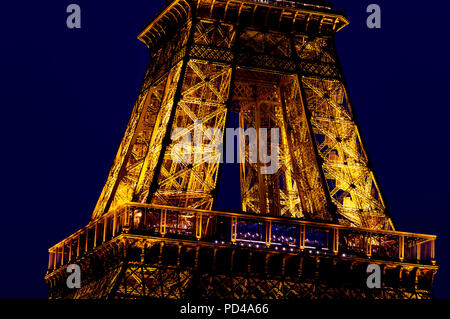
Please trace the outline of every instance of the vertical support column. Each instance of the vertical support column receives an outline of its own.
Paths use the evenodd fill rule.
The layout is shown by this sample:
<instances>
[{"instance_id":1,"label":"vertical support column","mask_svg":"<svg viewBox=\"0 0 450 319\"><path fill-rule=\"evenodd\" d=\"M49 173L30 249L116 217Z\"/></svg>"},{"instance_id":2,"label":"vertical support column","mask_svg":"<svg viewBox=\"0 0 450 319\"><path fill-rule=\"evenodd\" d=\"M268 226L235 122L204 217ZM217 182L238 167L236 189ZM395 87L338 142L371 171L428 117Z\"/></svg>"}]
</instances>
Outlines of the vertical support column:
<instances>
[{"instance_id":1,"label":"vertical support column","mask_svg":"<svg viewBox=\"0 0 450 319\"><path fill-rule=\"evenodd\" d=\"M177 268L180 268L181 266L181 256L182 244L178 244L177 259Z\"/></svg>"},{"instance_id":2,"label":"vertical support column","mask_svg":"<svg viewBox=\"0 0 450 319\"><path fill-rule=\"evenodd\" d=\"M202 236L202 214L200 213L196 213L196 236L197 240L200 240Z\"/></svg>"},{"instance_id":3,"label":"vertical support column","mask_svg":"<svg viewBox=\"0 0 450 319\"><path fill-rule=\"evenodd\" d=\"M370 231L367 235L366 250L366 255L370 258L372 255L372 247L371 242L372 238L372 234Z\"/></svg>"},{"instance_id":4,"label":"vertical support column","mask_svg":"<svg viewBox=\"0 0 450 319\"><path fill-rule=\"evenodd\" d=\"M231 222L231 242L234 243L236 242L237 238L237 217L232 217Z\"/></svg>"},{"instance_id":5,"label":"vertical support column","mask_svg":"<svg viewBox=\"0 0 450 319\"><path fill-rule=\"evenodd\" d=\"M161 162L161 154L153 155L153 163L159 161L153 175L148 175L148 179L152 179L151 196L151 203L183 207L194 207L209 210L214 203L217 185L217 174L221 165L219 151L201 147L204 141L202 129L207 137L215 141L211 146L216 146L223 135L228 110L227 106L230 102L230 83L232 72L230 65L232 61L231 53L235 31L234 25L215 23L208 21L202 20L193 22L191 37L193 33L192 48L188 48L185 61L177 65L178 75L171 83L170 95L172 103L167 104L165 120L167 124L160 130L158 148L162 146L164 157ZM192 149L188 159L184 156L177 160L171 153L174 149L176 143L168 134L176 128L194 132L194 155L192 164ZM165 141L160 141L162 136L166 136ZM224 37L223 42L216 37ZM226 48L220 47L226 42ZM177 181L172 183L173 178Z\"/></svg>"},{"instance_id":6,"label":"vertical support column","mask_svg":"<svg viewBox=\"0 0 450 319\"><path fill-rule=\"evenodd\" d=\"M145 256L147 244L143 241L142 247L141 250L141 254L140 259L141 257L141 263L144 263L145 259ZM144 285L144 290L145 288L145 283Z\"/></svg>"},{"instance_id":7,"label":"vertical support column","mask_svg":"<svg viewBox=\"0 0 450 319\"><path fill-rule=\"evenodd\" d=\"M103 238L102 242L104 243L106 240L106 236L107 228L108 218L106 217L105 216L104 221L103 234Z\"/></svg>"},{"instance_id":8,"label":"vertical support column","mask_svg":"<svg viewBox=\"0 0 450 319\"><path fill-rule=\"evenodd\" d=\"M238 156L239 156L240 166L239 164L240 170L240 179L241 201L241 208L243 212L247 212L247 201L244 195L246 191L245 187L246 183L246 172L245 149L245 145L242 153L241 149L242 151L242 147L243 146L239 145ZM240 111L239 114L239 137L238 135L239 141L243 141L244 140L243 129L245 127L244 122L244 118Z\"/></svg>"},{"instance_id":9,"label":"vertical support column","mask_svg":"<svg viewBox=\"0 0 450 319\"><path fill-rule=\"evenodd\" d=\"M166 151L171 142L171 137L172 129L176 114L177 108L179 103L182 99L182 90L185 79L187 69L190 58L190 53L192 46L194 42L194 37L197 23L198 23L195 9L196 8L192 7L192 21L186 46L186 50L185 55L182 61L181 69L180 74L178 81L176 91L173 100L172 107L164 136L162 143L160 154L157 162L149 189L149 191L146 202L151 204L153 197L154 193L159 189L158 181L160 174L161 168L163 164Z\"/></svg>"},{"instance_id":10,"label":"vertical support column","mask_svg":"<svg viewBox=\"0 0 450 319\"><path fill-rule=\"evenodd\" d=\"M294 194L293 183L293 178L292 174L295 169L294 167L295 158L293 155L294 150L293 149L292 144L288 137L288 120L286 102L281 90L281 84L277 91L280 98L280 102L282 110L281 115L282 129L281 127L282 142L286 151L291 159L290 164L286 166L292 166L292 168L286 169L285 173L287 193L289 194L288 203L289 211L291 212L291 216L296 217L294 214L294 207L295 205L291 194ZM303 196L303 198L300 201L302 211L307 211ZM302 192L300 186L299 197Z\"/></svg>"},{"instance_id":11,"label":"vertical support column","mask_svg":"<svg viewBox=\"0 0 450 319\"><path fill-rule=\"evenodd\" d=\"M164 209L161 211L160 228L160 232L163 237L166 235L166 231L167 231L166 227L167 211L168 210Z\"/></svg>"},{"instance_id":12,"label":"vertical support column","mask_svg":"<svg viewBox=\"0 0 450 319\"><path fill-rule=\"evenodd\" d=\"M431 242L431 262L434 266L436 264L435 255L435 241L434 238Z\"/></svg>"},{"instance_id":13,"label":"vertical support column","mask_svg":"<svg viewBox=\"0 0 450 319\"><path fill-rule=\"evenodd\" d=\"M300 236L299 240L300 244L300 250L303 251L304 251L305 247L306 232L306 228L304 224L300 225Z\"/></svg>"},{"instance_id":14,"label":"vertical support column","mask_svg":"<svg viewBox=\"0 0 450 319\"><path fill-rule=\"evenodd\" d=\"M259 212L262 216L267 214L267 203L268 201L266 197L264 178L261 173L262 168L261 157L260 159L262 144L261 146L260 134L259 134L261 127L261 113L260 113L262 101L258 99L256 91L254 102L255 104L254 112L255 120L255 127L257 134L257 178L258 182ZM243 125L241 128L244 129Z\"/></svg>"},{"instance_id":15,"label":"vertical support column","mask_svg":"<svg viewBox=\"0 0 450 319\"><path fill-rule=\"evenodd\" d=\"M86 232L85 245L85 254L88 250L88 246L89 232L89 224L86 228Z\"/></svg>"},{"instance_id":16,"label":"vertical support column","mask_svg":"<svg viewBox=\"0 0 450 319\"><path fill-rule=\"evenodd\" d=\"M218 251L217 247L214 247L213 256L213 261L212 268L214 272L216 269L217 252Z\"/></svg>"},{"instance_id":17,"label":"vertical support column","mask_svg":"<svg viewBox=\"0 0 450 319\"><path fill-rule=\"evenodd\" d=\"M54 251L54 257L53 266L53 270L55 270L56 269L57 261L58 247L56 247Z\"/></svg>"},{"instance_id":18,"label":"vertical support column","mask_svg":"<svg viewBox=\"0 0 450 319\"><path fill-rule=\"evenodd\" d=\"M420 263L421 257L421 245L419 242L416 246L416 255L417 263Z\"/></svg>"},{"instance_id":19,"label":"vertical support column","mask_svg":"<svg viewBox=\"0 0 450 319\"><path fill-rule=\"evenodd\" d=\"M404 259L404 257L405 240L404 236L400 236L399 239L399 258L402 263Z\"/></svg>"},{"instance_id":20,"label":"vertical support column","mask_svg":"<svg viewBox=\"0 0 450 319\"><path fill-rule=\"evenodd\" d=\"M77 238L78 238L77 241L77 259L80 255L80 237L81 239L80 233Z\"/></svg>"},{"instance_id":21,"label":"vertical support column","mask_svg":"<svg viewBox=\"0 0 450 319\"><path fill-rule=\"evenodd\" d=\"M338 254L339 250L339 229L335 228L333 230L333 252L336 256Z\"/></svg>"},{"instance_id":22,"label":"vertical support column","mask_svg":"<svg viewBox=\"0 0 450 319\"><path fill-rule=\"evenodd\" d=\"M69 250L68 263L69 261L69 264L72 259L72 239L70 239L69 244Z\"/></svg>"},{"instance_id":23,"label":"vertical support column","mask_svg":"<svg viewBox=\"0 0 450 319\"><path fill-rule=\"evenodd\" d=\"M272 223L273 222L270 221L266 222L266 226L265 243L268 248L269 247L271 246L271 236Z\"/></svg>"},{"instance_id":24,"label":"vertical support column","mask_svg":"<svg viewBox=\"0 0 450 319\"><path fill-rule=\"evenodd\" d=\"M65 244L63 241L61 251L61 255L60 266L63 266L64 264L64 252Z\"/></svg>"},{"instance_id":25,"label":"vertical support column","mask_svg":"<svg viewBox=\"0 0 450 319\"><path fill-rule=\"evenodd\" d=\"M53 257L54 253L50 250L49 251L48 267L48 271L47 273L52 269L54 268L53 265L52 261L54 260L54 255Z\"/></svg>"},{"instance_id":26,"label":"vertical support column","mask_svg":"<svg viewBox=\"0 0 450 319\"><path fill-rule=\"evenodd\" d=\"M162 259L164 246L164 242L161 242L159 245L159 250L158 261L158 265L161 265L162 263Z\"/></svg>"},{"instance_id":27,"label":"vertical support column","mask_svg":"<svg viewBox=\"0 0 450 319\"><path fill-rule=\"evenodd\" d=\"M114 238L116 233L117 219L117 211L115 211L113 217L113 222L112 237Z\"/></svg>"},{"instance_id":28,"label":"vertical support column","mask_svg":"<svg viewBox=\"0 0 450 319\"><path fill-rule=\"evenodd\" d=\"M415 268L411 271L413 271L414 277L414 290L416 290L416 291L420 288L418 287L419 285L420 272L419 268Z\"/></svg>"},{"instance_id":29,"label":"vertical support column","mask_svg":"<svg viewBox=\"0 0 450 319\"><path fill-rule=\"evenodd\" d=\"M128 207L125 207L124 219L123 226L123 231L126 233L128 233L131 227L131 220L130 207L126 206Z\"/></svg>"},{"instance_id":30,"label":"vertical support column","mask_svg":"<svg viewBox=\"0 0 450 319\"><path fill-rule=\"evenodd\" d=\"M98 222L95 223L94 234L94 245L93 243L94 247L92 248L96 248L97 247L97 243L98 227Z\"/></svg>"},{"instance_id":31,"label":"vertical support column","mask_svg":"<svg viewBox=\"0 0 450 319\"><path fill-rule=\"evenodd\" d=\"M337 207L333 202L327 185L327 181L324 173L323 166L323 161L319 154L319 151L317 145L316 140L311 122L312 115L308 108L307 97L306 99L305 90L302 79L303 75L299 67L300 57L299 57L296 49L295 40L293 35L291 35L290 38L292 57L295 62L296 66L296 70L301 96L302 105L308 127L309 134L312 144L314 151L315 158L317 159L316 163L322 182L321 184L326 198L327 204L327 208L331 214L335 222L338 222L337 217Z\"/></svg>"}]
</instances>

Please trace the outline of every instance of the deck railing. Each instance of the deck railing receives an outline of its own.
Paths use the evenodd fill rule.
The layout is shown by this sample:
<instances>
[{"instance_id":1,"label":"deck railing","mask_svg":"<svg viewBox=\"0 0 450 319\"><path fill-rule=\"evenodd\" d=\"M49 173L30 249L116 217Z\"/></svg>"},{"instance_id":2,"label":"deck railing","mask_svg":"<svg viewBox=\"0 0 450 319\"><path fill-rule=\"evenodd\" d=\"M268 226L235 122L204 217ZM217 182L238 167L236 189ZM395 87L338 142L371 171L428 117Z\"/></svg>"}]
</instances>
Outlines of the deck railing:
<instances>
[{"instance_id":1,"label":"deck railing","mask_svg":"<svg viewBox=\"0 0 450 319\"><path fill-rule=\"evenodd\" d=\"M326 224L295 219L245 214L172 207L134 203L128 203L91 222L85 227L61 242L49 249L49 258L48 269L49 273L85 255L96 248L122 234L132 234L159 237L188 239L217 244L237 245L257 249L270 249L293 253L304 252L311 254L359 258L372 258L377 260L396 261L428 265L435 265L435 244L436 236L391 231L356 228L332 224Z\"/></svg>"},{"instance_id":2,"label":"deck railing","mask_svg":"<svg viewBox=\"0 0 450 319\"><path fill-rule=\"evenodd\" d=\"M307 7L305 8L324 9L328 9L328 10L332 9L332 4L330 1L322 0L302 0L304 1L298 0L247 0L251 2L255 2L263 4L279 6L285 7L300 8Z\"/></svg>"}]
</instances>

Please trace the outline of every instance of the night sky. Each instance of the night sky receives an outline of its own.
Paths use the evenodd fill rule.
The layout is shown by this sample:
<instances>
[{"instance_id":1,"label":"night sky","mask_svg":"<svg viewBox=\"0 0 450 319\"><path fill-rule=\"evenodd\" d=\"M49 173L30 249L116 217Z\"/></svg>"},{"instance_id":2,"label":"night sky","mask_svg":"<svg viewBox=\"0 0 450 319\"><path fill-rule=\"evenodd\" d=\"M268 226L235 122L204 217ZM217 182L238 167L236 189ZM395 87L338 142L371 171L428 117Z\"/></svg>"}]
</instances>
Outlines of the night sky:
<instances>
[{"instance_id":1,"label":"night sky","mask_svg":"<svg viewBox=\"0 0 450 319\"><path fill-rule=\"evenodd\" d=\"M88 223L120 143L148 63L148 49L135 37L163 5L166 0L90 1L28 1L3 2L0 15L1 49L0 58L1 153L2 183L0 289L0 298L46 298L47 292L44 277L47 266L47 249ZM339 33L336 39L344 70L364 138L377 175L399 230L422 233L437 234L437 259L440 269L435 279L436 297L450 297L450 257L447 253L450 244L448 192L449 171L446 164L449 158L448 125L449 109L448 14L450 2L428 2L369 0L336 0L338 7L345 10L352 24ZM378 3L382 9L382 29L370 31L365 24L366 8L369 3ZM71 3L80 4L82 11L82 30L69 30L66 26L66 7ZM222 189L233 188L225 184Z\"/></svg>"}]
</instances>

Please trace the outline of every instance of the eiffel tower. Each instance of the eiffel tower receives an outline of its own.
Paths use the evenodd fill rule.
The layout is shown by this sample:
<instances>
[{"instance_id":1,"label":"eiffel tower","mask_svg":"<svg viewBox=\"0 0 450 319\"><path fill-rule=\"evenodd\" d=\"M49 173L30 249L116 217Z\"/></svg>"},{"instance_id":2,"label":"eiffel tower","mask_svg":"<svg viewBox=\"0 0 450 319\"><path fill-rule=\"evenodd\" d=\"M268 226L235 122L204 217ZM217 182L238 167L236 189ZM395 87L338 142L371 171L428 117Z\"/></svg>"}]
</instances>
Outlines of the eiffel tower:
<instances>
[{"instance_id":1,"label":"eiffel tower","mask_svg":"<svg viewBox=\"0 0 450 319\"><path fill-rule=\"evenodd\" d=\"M395 227L382 195L358 127L334 43L335 34L349 23L344 14L334 9L329 1L315 0L169 0L160 13L138 36L150 51L150 63L118 153L88 225L49 249L49 262L46 277L50 298L140 299L145 298L182 299L188 297L211 299L339 299L432 298L433 278L438 269L435 262L435 236L400 232ZM237 210L216 210L218 196L228 191L219 188L224 166L220 152L213 152L204 139L212 140L210 128L224 133L233 116L241 129L279 129L278 168L273 174L264 174L262 159L251 160L250 145L239 153L240 181L234 186L240 189L242 206ZM177 148L179 138L198 129L198 122L203 139L193 147L195 155L208 160L196 161L180 160L185 154ZM78 264L81 269L81 289L71 289L66 285L68 264ZM372 263L381 268L382 287L369 288L367 284L367 268ZM218 145L226 142L226 134L215 136ZM275 140L270 134L269 145Z\"/></svg>"}]
</instances>

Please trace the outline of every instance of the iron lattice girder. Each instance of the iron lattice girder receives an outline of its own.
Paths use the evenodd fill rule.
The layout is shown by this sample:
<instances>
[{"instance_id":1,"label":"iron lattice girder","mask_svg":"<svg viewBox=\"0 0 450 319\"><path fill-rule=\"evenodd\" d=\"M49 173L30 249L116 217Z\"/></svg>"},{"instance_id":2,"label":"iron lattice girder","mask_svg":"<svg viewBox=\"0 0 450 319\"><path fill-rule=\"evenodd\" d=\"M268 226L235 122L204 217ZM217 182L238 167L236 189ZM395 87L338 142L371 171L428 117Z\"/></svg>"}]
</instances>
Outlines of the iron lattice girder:
<instances>
[{"instance_id":1,"label":"iron lattice girder","mask_svg":"<svg viewBox=\"0 0 450 319\"><path fill-rule=\"evenodd\" d=\"M280 198L270 198L267 208L263 202L271 189L262 187L263 183L273 183L257 174L258 168L247 163L245 167L251 174L241 175L243 210L264 213L270 210L275 214L330 220L337 217L325 214L335 204L338 208L338 216L344 220L358 226L382 228L391 227L391 223L383 216L385 208L377 185L372 175L347 98L332 39L258 29L206 19L194 19L179 27L179 32L155 52L124 139L109 177L93 215L97 217L122 203L132 201L210 209L214 203L220 164L185 165L176 163L171 159L173 144L168 139L175 128L184 128L191 132L196 121L201 120L206 126L204 132L210 127L224 131L230 100L248 104L241 127L256 127L259 109L258 100L251 99L266 86L279 86L280 90L271 107L280 110L274 113L267 109L262 114L274 114L267 120L283 130L282 169L276 177L284 180L286 191L273 184ZM288 85L296 87L297 96L282 96ZM298 152L313 155L316 147L319 159L301 159ZM246 85L257 85L259 91L250 92L236 91ZM309 136L302 145L295 142L299 136ZM261 83L251 84L256 79L265 79L266 84ZM255 111L256 118L247 115Z\"/></svg>"},{"instance_id":2,"label":"iron lattice girder","mask_svg":"<svg viewBox=\"0 0 450 319\"><path fill-rule=\"evenodd\" d=\"M215 0L174 0L139 34L139 39L148 45L151 50L157 48L165 41L178 31L178 27L194 16L199 18L216 20L221 22L263 28L268 28L285 32L295 32L322 35L329 35L338 31L347 25L348 21L342 13L328 8L316 6L307 7L299 2L297 7L291 6L285 6L288 2L278 4L274 1L269 1Z\"/></svg>"},{"instance_id":3,"label":"iron lattice girder","mask_svg":"<svg viewBox=\"0 0 450 319\"><path fill-rule=\"evenodd\" d=\"M299 71L303 76L319 77L325 79L337 80L342 79L342 75L337 65L335 60L323 60L312 55L306 56L303 52L299 59L289 54L275 50L269 51L266 47L263 51L259 50L255 50L245 41L253 38L247 37L249 33L263 35L267 38L269 35L279 41L281 40L288 44L290 51L290 35L282 33L271 33L267 31L257 31L248 27L241 34L241 38L237 42L242 44L233 43L229 46L219 46L215 43L205 43L201 41L196 41L188 48L185 46L179 47L174 44L184 43L180 38L184 31L182 31L169 41L164 44L157 50L152 52L151 63L145 79L143 90L148 89L153 82L159 79L187 55L193 59L228 64L236 63L237 67L243 67L256 69L283 74L293 74ZM314 43L317 38L310 38L306 35L303 36L299 35L297 42ZM222 28L225 24L217 25L215 20L202 20L202 23L207 23L212 25L216 28ZM321 48L313 48L309 47L306 51L310 53L314 50L321 50ZM230 33L234 35L238 26L231 25L234 29ZM272 39L262 39L265 44ZM275 48L279 48L279 43L275 43ZM273 41L270 45L274 45Z\"/></svg>"},{"instance_id":4,"label":"iron lattice girder","mask_svg":"<svg viewBox=\"0 0 450 319\"><path fill-rule=\"evenodd\" d=\"M216 245L172 239L162 240L145 236L123 235L76 261L82 268L82 289L69 290L66 285L67 274L64 267L46 277L51 299L66 298L135 299L152 298L182 299L187 297L209 299L224 298L235 299L428 299L432 298L431 288L435 267L384 262L380 264L383 270L383 287L379 289L367 289L366 284L366 266L376 261L338 257L314 256L281 252L267 252L244 248L238 246Z\"/></svg>"}]
</instances>

